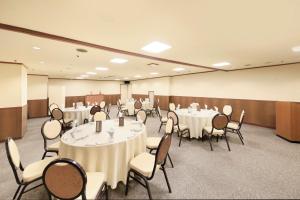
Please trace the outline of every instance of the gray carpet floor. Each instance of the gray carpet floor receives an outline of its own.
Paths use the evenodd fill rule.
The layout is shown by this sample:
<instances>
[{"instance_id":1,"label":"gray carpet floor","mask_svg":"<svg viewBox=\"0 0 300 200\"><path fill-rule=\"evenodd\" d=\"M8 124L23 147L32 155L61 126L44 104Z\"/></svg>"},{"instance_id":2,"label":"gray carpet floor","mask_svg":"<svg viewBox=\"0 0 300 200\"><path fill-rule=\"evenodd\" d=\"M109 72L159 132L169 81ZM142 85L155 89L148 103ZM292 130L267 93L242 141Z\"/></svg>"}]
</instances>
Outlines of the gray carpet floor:
<instances>
[{"instance_id":1,"label":"gray carpet floor","mask_svg":"<svg viewBox=\"0 0 300 200\"><path fill-rule=\"evenodd\" d=\"M242 145L237 135L229 134L229 140L232 151L228 152L225 140L222 140L217 143L213 142L214 152L210 151L209 143L196 140L189 141L183 139L182 147L178 147L178 138L174 134L170 152L175 168L171 168L169 164L167 166L167 172L173 193L168 193L167 186L163 174L160 170L156 173L154 178L150 183L153 198L160 199L215 199L220 198L224 199L273 198L300 198L300 145L291 143L275 136L274 130L245 124L242 130L246 145ZM43 141L40 132L40 127L45 118L40 119L29 119L27 131L24 138L16 141L20 151L22 162L24 166L34 161L41 159L43 152ZM0 199L12 199L14 193L17 187L13 174L6 157L4 143L0 143ZM135 182L131 182L128 197L124 196L124 184L119 183L118 188L114 190L110 190L110 199L148 199L147 191L141 186ZM149 117L147 121L147 131L149 136L162 136L163 132L158 133L159 122L158 118ZM24 194L23 199L47 199L45 188L43 186ZM116 107L112 111L111 116L116 116Z\"/></svg>"}]
</instances>

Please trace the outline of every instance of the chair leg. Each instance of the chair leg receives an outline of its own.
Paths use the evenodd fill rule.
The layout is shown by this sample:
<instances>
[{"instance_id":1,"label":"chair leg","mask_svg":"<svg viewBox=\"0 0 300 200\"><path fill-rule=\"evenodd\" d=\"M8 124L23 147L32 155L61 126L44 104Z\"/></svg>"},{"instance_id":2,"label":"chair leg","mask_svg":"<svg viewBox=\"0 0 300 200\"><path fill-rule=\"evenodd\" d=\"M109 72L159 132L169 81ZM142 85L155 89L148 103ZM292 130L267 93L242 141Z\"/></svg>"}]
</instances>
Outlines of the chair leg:
<instances>
[{"instance_id":1,"label":"chair leg","mask_svg":"<svg viewBox=\"0 0 300 200\"><path fill-rule=\"evenodd\" d=\"M181 146L182 136L182 134L180 134L180 135L179 148Z\"/></svg>"},{"instance_id":2,"label":"chair leg","mask_svg":"<svg viewBox=\"0 0 300 200\"><path fill-rule=\"evenodd\" d=\"M239 129L238 131L242 139L244 139Z\"/></svg>"},{"instance_id":3,"label":"chair leg","mask_svg":"<svg viewBox=\"0 0 300 200\"><path fill-rule=\"evenodd\" d=\"M143 178L145 182L148 194L150 200L152 200L152 197L149 185L148 181L144 178Z\"/></svg>"},{"instance_id":4,"label":"chair leg","mask_svg":"<svg viewBox=\"0 0 300 200\"><path fill-rule=\"evenodd\" d=\"M209 140L209 144L210 144L211 151L213 151L212 143L211 142L211 137L213 136L208 136Z\"/></svg>"},{"instance_id":5,"label":"chair leg","mask_svg":"<svg viewBox=\"0 0 300 200\"><path fill-rule=\"evenodd\" d=\"M108 192L108 187L106 183L105 186L105 199L108 200L109 193Z\"/></svg>"},{"instance_id":6,"label":"chair leg","mask_svg":"<svg viewBox=\"0 0 300 200\"><path fill-rule=\"evenodd\" d=\"M162 167L162 170L164 174L167 184L169 192L169 193L173 193L172 192L169 182L167 175L167 174L164 167Z\"/></svg>"},{"instance_id":7,"label":"chair leg","mask_svg":"<svg viewBox=\"0 0 300 200\"><path fill-rule=\"evenodd\" d=\"M127 179L126 183L125 194L127 197L129 184L130 172L132 171L129 171L127 175Z\"/></svg>"},{"instance_id":8,"label":"chair leg","mask_svg":"<svg viewBox=\"0 0 300 200\"><path fill-rule=\"evenodd\" d=\"M158 132L160 132L161 128L163 124L161 121L160 127Z\"/></svg>"},{"instance_id":9,"label":"chair leg","mask_svg":"<svg viewBox=\"0 0 300 200\"><path fill-rule=\"evenodd\" d=\"M42 157L42 160L46 157L47 151L45 151Z\"/></svg>"},{"instance_id":10,"label":"chair leg","mask_svg":"<svg viewBox=\"0 0 300 200\"><path fill-rule=\"evenodd\" d=\"M17 199L18 200L20 200L23 194L25 189L27 186L28 185L24 185L23 188L22 188L20 193Z\"/></svg>"},{"instance_id":11,"label":"chair leg","mask_svg":"<svg viewBox=\"0 0 300 200\"><path fill-rule=\"evenodd\" d=\"M19 185L14 195L13 199L15 199L22 185Z\"/></svg>"},{"instance_id":12,"label":"chair leg","mask_svg":"<svg viewBox=\"0 0 300 200\"><path fill-rule=\"evenodd\" d=\"M227 145L229 151L231 151L228 140L226 134L226 132L224 135Z\"/></svg>"},{"instance_id":13,"label":"chair leg","mask_svg":"<svg viewBox=\"0 0 300 200\"><path fill-rule=\"evenodd\" d=\"M172 168L174 168L174 166L171 158L168 152L167 156L171 164Z\"/></svg>"},{"instance_id":14,"label":"chair leg","mask_svg":"<svg viewBox=\"0 0 300 200\"><path fill-rule=\"evenodd\" d=\"M52 196L51 196L50 192L47 192L48 196L48 199L51 200L52 200Z\"/></svg>"},{"instance_id":15,"label":"chair leg","mask_svg":"<svg viewBox=\"0 0 300 200\"><path fill-rule=\"evenodd\" d=\"M217 143L219 139L219 135L217 135L216 139Z\"/></svg>"},{"instance_id":16,"label":"chair leg","mask_svg":"<svg viewBox=\"0 0 300 200\"><path fill-rule=\"evenodd\" d=\"M243 139L239 130L238 129L237 133L243 145L244 145Z\"/></svg>"}]
</instances>

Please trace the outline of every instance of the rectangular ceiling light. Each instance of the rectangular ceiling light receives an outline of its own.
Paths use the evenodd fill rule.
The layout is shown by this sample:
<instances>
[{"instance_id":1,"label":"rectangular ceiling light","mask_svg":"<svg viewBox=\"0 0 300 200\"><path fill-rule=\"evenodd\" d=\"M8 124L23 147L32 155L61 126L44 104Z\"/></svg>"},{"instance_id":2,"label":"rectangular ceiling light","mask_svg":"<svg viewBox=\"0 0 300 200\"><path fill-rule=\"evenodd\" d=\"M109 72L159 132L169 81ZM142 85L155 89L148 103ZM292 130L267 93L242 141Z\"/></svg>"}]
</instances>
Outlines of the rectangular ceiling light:
<instances>
[{"instance_id":1,"label":"rectangular ceiling light","mask_svg":"<svg viewBox=\"0 0 300 200\"><path fill-rule=\"evenodd\" d=\"M228 62L219 62L221 63L216 63L212 65L215 67L222 67L230 65L230 63Z\"/></svg>"},{"instance_id":2,"label":"rectangular ceiling light","mask_svg":"<svg viewBox=\"0 0 300 200\"><path fill-rule=\"evenodd\" d=\"M146 51L147 52L154 53L158 53L162 52L171 48L172 47L168 45L157 41L153 41L155 42L152 42L142 48L142 50Z\"/></svg>"},{"instance_id":3,"label":"rectangular ceiling light","mask_svg":"<svg viewBox=\"0 0 300 200\"><path fill-rule=\"evenodd\" d=\"M122 64L128 62L128 60L121 58L114 58L109 61L113 63Z\"/></svg>"},{"instance_id":4,"label":"rectangular ceiling light","mask_svg":"<svg viewBox=\"0 0 300 200\"><path fill-rule=\"evenodd\" d=\"M186 68L178 67L176 68L174 68L173 71L180 72L180 71L184 71L185 69Z\"/></svg>"}]
</instances>

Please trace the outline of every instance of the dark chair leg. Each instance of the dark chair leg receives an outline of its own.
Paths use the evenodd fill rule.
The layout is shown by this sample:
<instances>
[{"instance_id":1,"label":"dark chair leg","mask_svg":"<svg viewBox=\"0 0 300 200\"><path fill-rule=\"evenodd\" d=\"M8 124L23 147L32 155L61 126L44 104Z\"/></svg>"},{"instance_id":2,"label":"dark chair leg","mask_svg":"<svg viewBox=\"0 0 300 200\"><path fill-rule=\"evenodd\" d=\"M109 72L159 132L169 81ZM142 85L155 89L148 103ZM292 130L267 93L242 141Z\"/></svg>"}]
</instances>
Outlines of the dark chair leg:
<instances>
[{"instance_id":1,"label":"dark chair leg","mask_svg":"<svg viewBox=\"0 0 300 200\"><path fill-rule=\"evenodd\" d=\"M15 199L22 185L19 185L14 195L13 199Z\"/></svg>"},{"instance_id":2,"label":"dark chair leg","mask_svg":"<svg viewBox=\"0 0 300 200\"><path fill-rule=\"evenodd\" d=\"M181 146L182 136L182 134L180 134L180 135L179 148Z\"/></svg>"},{"instance_id":3,"label":"dark chair leg","mask_svg":"<svg viewBox=\"0 0 300 200\"><path fill-rule=\"evenodd\" d=\"M109 193L108 192L108 187L106 183L105 186L105 199L108 200Z\"/></svg>"},{"instance_id":4,"label":"dark chair leg","mask_svg":"<svg viewBox=\"0 0 300 200\"><path fill-rule=\"evenodd\" d=\"M229 151L231 151L228 140L226 134L226 132L224 135L227 145Z\"/></svg>"},{"instance_id":5,"label":"dark chair leg","mask_svg":"<svg viewBox=\"0 0 300 200\"><path fill-rule=\"evenodd\" d=\"M42 157L42 160L46 157L47 151L45 151Z\"/></svg>"},{"instance_id":6,"label":"dark chair leg","mask_svg":"<svg viewBox=\"0 0 300 200\"><path fill-rule=\"evenodd\" d=\"M167 156L171 164L172 168L174 168L174 166L171 158L168 152Z\"/></svg>"},{"instance_id":7,"label":"dark chair leg","mask_svg":"<svg viewBox=\"0 0 300 200\"><path fill-rule=\"evenodd\" d=\"M18 200L20 200L23 194L25 189L27 186L28 185L24 185L23 188L22 188L20 193L17 199Z\"/></svg>"},{"instance_id":8,"label":"dark chair leg","mask_svg":"<svg viewBox=\"0 0 300 200\"><path fill-rule=\"evenodd\" d=\"M161 121L160 127L158 132L160 132L161 128L163 124Z\"/></svg>"},{"instance_id":9,"label":"dark chair leg","mask_svg":"<svg viewBox=\"0 0 300 200\"><path fill-rule=\"evenodd\" d=\"M166 172L164 167L162 167L162 170L164 174L167 184L169 192L169 193L173 193L172 192L168 179Z\"/></svg>"},{"instance_id":10,"label":"dark chair leg","mask_svg":"<svg viewBox=\"0 0 300 200\"><path fill-rule=\"evenodd\" d=\"M244 139L239 129L238 131L242 139Z\"/></svg>"},{"instance_id":11,"label":"dark chair leg","mask_svg":"<svg viewBox=\"0 0 300 200\"><path fill-rule=\"evenodd\" d=\"M143 178L145 182L148 194L150 200L152 200L152 197L149 185L148 181L144 178Z\"/></svg>"},{"instance_id":12,"label":"dark chair leg","mask_svg":"<svg viewBox=\"0 0 300 200\"><path fill-rule=\"evenodd\" d=\"M47 191L48 197L49 198L47 199L52 200L51 194L48 192Z\"/></svg>"},{"instance_id":13,"label":"dark chair leg","mask_svg":"<svg viewBox=\"0 0 300 200\"><path fill-rule=\"evenodd\" d=\"M213 136L208 136L209 140L209 144L210 144L211 151L213 151L212 143L211 142L211 137Z\"/></svg>"},{"instance_id":14,"label":"dark chair leg","mask_svg":"<svg viewBox=\"0 0 300 200\"><path fill-rule=\"evenodd\" d=\"M217 143L219 139L219 135L217 135L216 139Z\"/></svg>"},{"instance_id":15,"label":"dark chair leg","mask_svg":"<svg viewBox=\"0 0 300 200\"><path fill-rule=\"evenodd\" d=\"M237 133L243 145L244 145L244 143L240 132L239 131L238 129Z\"/></svg>"},{"instance_id":16,"label":"dark chair leg","mask_svg":"<svg viewBox=\"0 0 300 200\"><path fill-rule=\"evenodd\" d=\"M126 184L125 193L126 197L128 193L129 182L130 174L130 170L127 175L127 179Z\"/></svg>"}]
</instances>

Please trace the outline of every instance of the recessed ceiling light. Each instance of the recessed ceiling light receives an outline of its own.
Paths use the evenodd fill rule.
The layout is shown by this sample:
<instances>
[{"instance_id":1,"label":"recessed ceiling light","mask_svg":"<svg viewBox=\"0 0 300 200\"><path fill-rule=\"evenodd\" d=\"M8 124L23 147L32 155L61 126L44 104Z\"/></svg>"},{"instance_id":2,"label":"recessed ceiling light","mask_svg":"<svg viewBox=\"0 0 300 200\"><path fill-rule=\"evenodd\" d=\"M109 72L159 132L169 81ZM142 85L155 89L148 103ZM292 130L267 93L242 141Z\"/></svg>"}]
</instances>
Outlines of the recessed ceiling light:
<instances>
[{"instance_id":1,"label":"recessed ceiling light","mask_svg":"<svg viewBox=\"0 0 300 200\"><path fill-rule=\"evenodd\" d=\"M96 75L98 73L94 72L86 72L86 74L91 75Z\"/></svg>"},{"instance_id":2,"label":"recessed ceiling light","mask_svg":"<svg viewBox=\"0 0 300 200\"><path fill-rule=\"evenodd\" d=\"M171 46L157 41L153 41L155 42L152 42L142 48L142 50L152 53L159 53L171 48Z\"/></svg>"},{"instance_id":3,"label":"recessed ceiling light","mask_svg":"<svg viewBox=\"0 0 300 200\"><path fill-rule=\"evenodd\" d=\"M137 78L141 78L143 76L140 75L136 75L133 77Z\"/></svg>"},{"instance_id":4,"label":"recessed ceiling light","mask_svg":"<svg viewBox=\"0 0 300 200\"><path fill-rule=\"evenodd\" d=\"M292 51L296 52L300 52L300 46L296 46L292 48Z\"/></svg>"},{"instance_id":5,"label":"recessed ceiling light","mask_svg":"<svg viewBox=\"0 0 300 200\"><path fill-rule=\"evenodd\" d=\"M107 71L109 69L106 67L96 67L96 70L103 71Z\"/></svg>"},{"instance_id":6,"label":"recessed ceiling light","mask_svg":"<svg viewBox=\"0 0 300 200\"><path fill-rule=\"evenodd\" d=\"M160 73L157 72L151 72L150 75L156 75Z\"/></svg>"},{"instance_id":7,"label":"recessed ceiling light","mask_svg":"<svg viewBox=\"0 0 300 200\"><path fill-rule=\"evenodd\" d=\"M128 60L121 58L114 58L109 61L113 63L122 64L128 62Z\"/></svg>"},{"instance_id":8,"label":"recessed ceiling light","mask_svg":"<svg viewBox=\"0 0 300 200\"><path fill-rule=\"evenodd\" d=\"M185 69L186 68L178 67L176 68L174 68L173 71L180 72L180 71L184 71Z\"/></svg>"},{"instance_id":9,"label":"recessed ceiling light","mask_svg":"<svg viewBox=\"0 0 300 200\"><path fill-rule=\"evenodd\" d=\"M45 62L44 61L40 61L40 64L44 64Z\"/></svg>"},{"instance_id":10,"label":"recessed ceiling light","mask_svg":"<svg viewBox=\"0 0 300 200\"><path fill-rule=\"evenodd\" d=\"M35 50L40 50L42 48L35 46L31 47Z\"/></svg>"},{"instance_id":11,"label":"recessed ceiling light","mask_svg":"<svg viewBox=\"0 0 300 200\"><path fill-rule=\"evenodd\" d=\"M219 62L221 63L216 63L212 65L215 67L222 67L230 65L230 63L228 62Z\"/></svg>"},{"instance_id":12,"label":"recessed ceiling light","mask_svg":"<svg viewBox=\"0 0 300 200\"><path fill-rule=\"evenodd\" d=\"M79 76L83 77L88 77L88 75L84 74Z\"/></svg>"}]
</instances>

